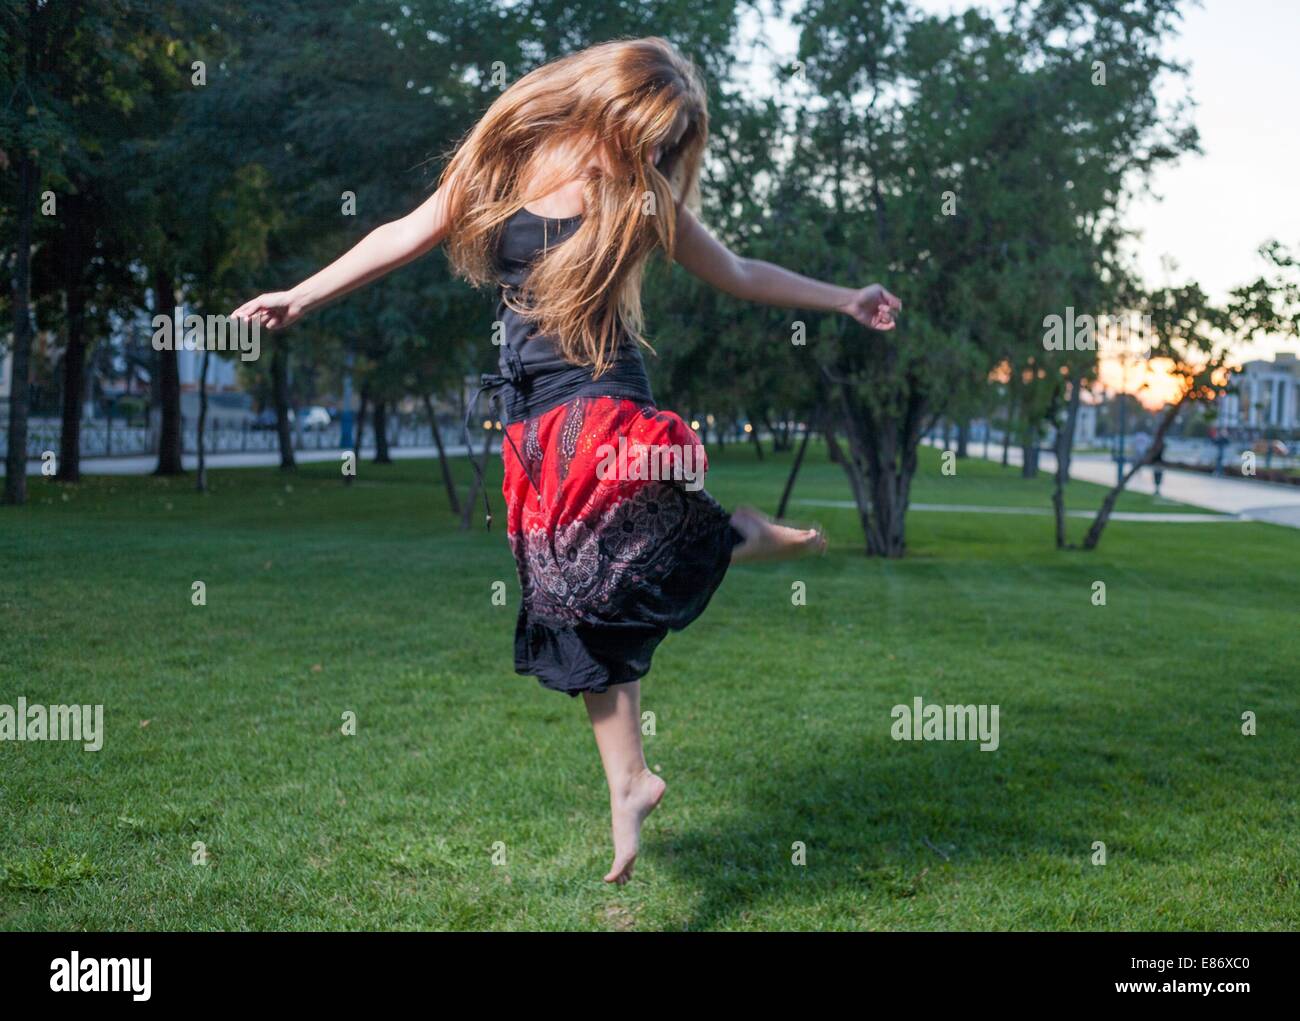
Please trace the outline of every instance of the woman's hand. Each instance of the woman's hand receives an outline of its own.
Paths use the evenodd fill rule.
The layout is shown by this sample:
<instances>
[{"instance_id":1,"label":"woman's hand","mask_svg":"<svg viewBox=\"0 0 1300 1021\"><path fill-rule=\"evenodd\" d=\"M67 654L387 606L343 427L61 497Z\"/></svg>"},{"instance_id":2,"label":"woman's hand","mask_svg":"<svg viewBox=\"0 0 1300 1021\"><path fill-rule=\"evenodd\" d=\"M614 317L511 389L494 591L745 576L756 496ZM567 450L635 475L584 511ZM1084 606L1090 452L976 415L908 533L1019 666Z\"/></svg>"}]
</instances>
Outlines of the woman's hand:
<instances>
[{"instance_id":1,"label":"woman's hand","mask_svg":"<svg viewBox=\"0 0 1300 1021\"><path fill-rule=\"evenodd\" d=\"M277 330L288 326L302 317L306 310L303 301L290 291L264 293L245 303L231 313L231 317L257 322L271 330Z\"/></svg>"},{"instance_id":2,"label":"woman's hand","mask_svg":"<svg viewBox=\"0 0 1300 1021\"><path fill-rule=\"evenodd\" d=\"M872 284L855 293L839 310L849 315L869 328L884 331L893 329L895 325L894 316L901 308L901 301L878 284Z\"/></svg>"}]
</instances>

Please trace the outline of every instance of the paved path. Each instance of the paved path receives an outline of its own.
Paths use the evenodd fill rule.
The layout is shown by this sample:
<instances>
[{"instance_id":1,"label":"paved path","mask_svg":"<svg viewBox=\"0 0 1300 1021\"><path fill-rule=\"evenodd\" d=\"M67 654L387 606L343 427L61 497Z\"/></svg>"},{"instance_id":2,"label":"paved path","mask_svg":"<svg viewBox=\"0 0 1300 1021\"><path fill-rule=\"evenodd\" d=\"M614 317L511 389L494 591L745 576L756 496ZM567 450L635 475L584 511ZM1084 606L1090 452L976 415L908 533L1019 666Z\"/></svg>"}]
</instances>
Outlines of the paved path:
<instances>
[{"instance_id":1,"label":"paved path","mask_svg":"<svg viewBox=\"0 0 1300 1021\"><path fill-rule=\"evenodd\" d=\"M1206 473L1165 468L1160 496L1177 502L1247 519L1300 528L1300 486L1215 476ZM1071 461L1071 478L1112 487L1116 480L1116 464L1107 454L1074 455ZM1127 486L1127 491L1151 495L1155 492L1151 470L1143 467ZM1055 472L1056 462L1053 454L1044 451L1040 456L1040 469L1045 472ZM1017 467L1021 461L1021 450L1012 448L1009 461ZM970 453L976 457L982 455L982 444L970 444ZM1001 449L995 446L990 448L990 460L1000 460Z\"/></svg>"},{"instance_id":2,"label":"paved path","mask_svg":"<svg viewBox=\"0 0 1300 1021\"><path fill-rule=\"evenodd\" d=\"M1152 512L1117 512L1111 513L1111 520L1159 523L1233 523L1249 520L1243 517L1224 514L1175 513ZM1051 516L1054 512L1049 508L911 503L908 511L1005 514L1039 516ZM805 499L793 501L802 505L852 509L856 507L854 501ZM1095 515L1092 511L1075 510L1066 512L1068 517L1092 519Z\"/></svg>"},{"instance_id":3,"label":"paved path","mask_svg":"<svg viewBox=\"0 0 1300 1021\"><path fill-rule=\"evenodd\" d=\"M1300 486L1217 477L1204 473L1166 468L1160 495L1170 500L1237 517L1300 528ZM83 458L80 470L87 475L137 475L151 473L156 465L155 456ZM1071 459L1071 478L1109 486L1114 484L1116 474L1115 463L1105 454L1082 454ZM278 465L278 450L258 452L208 454L207 463L211 469ZM431 446L393 448L390 455L395 459L434 458L437 450ZM340 452L334 449L296 451L296 458L303 463L339 460ZM1165 519L1189 522L1194 516L1183 514L1114 514L1115 519L1152 521ZM1127 487L1131 492L1153 494L1154 488L1150 469L1142 469ZM979 511L999 513L1051 513L1048 509L960 507L962 511ZM1045 451L1040 457L1040 469L1046 473L1055 471L1055 455ZM462 444L447 444L448 456L464 456L466 450ZM949 505L913 504L915 510L945 510ZM41 461L28 461L28 474L40 474ZM196 468L196 457L186 454L183 465L189 470ZM1021 450L1012 448L1009 461L1018 467ZM972 456L981 456L983 445L975 442L969 447ZM990 460L1000 460L1000 448L990 447ZM373 456L373 447L362 450L363 459ZM838 506L852 503L831 501L820 505ZM1071 512L1072 516L1092 516L1086 512ZM1208 520L1222 520L1216 516L1203 516Z\"/></svg>"},{"instance_id":4,"label":"paved path","mask_svg":"<svg viewBox=\"0 0 1300 1021\"><path fill-rule=\"evenodd\" d=\"M83 458L80 467L82 475L142 475L151 473L157 465L157 455ZM211 453L207 455L207 468L212 469L277 466L280 462L279 450L233 453ZM341 453L338 449L325 448L320 450L295 450L295 457L298 463L339 462ZM411 459L431 459L436 457L436 447L424 446L390 448L390 455L394 460ZM465 456L465 446L456 444L446 444L447 456ZM185 470L197 470L197 456L187 453L182 459ZM28 475L40 474L41 460L28 460ZM361 459L366 460L374 456L373 446L363 449ZM499 449L499 441L494 441L493 450ZM476 455L481 453L481 446L475 450ZM0 462L0 477L4 465Z\"/></svg>"}]
</instances>

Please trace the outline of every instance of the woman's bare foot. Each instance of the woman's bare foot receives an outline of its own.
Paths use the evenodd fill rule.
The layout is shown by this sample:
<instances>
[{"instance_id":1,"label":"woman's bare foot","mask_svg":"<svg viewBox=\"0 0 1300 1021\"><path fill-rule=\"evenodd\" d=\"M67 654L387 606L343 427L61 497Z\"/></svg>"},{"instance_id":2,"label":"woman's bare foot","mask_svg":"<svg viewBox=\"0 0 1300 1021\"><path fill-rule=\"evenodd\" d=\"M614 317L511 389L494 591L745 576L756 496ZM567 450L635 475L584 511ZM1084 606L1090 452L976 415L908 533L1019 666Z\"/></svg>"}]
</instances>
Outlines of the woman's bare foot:
<instances>
[{"instance_id":1,"label":"woman's bare foot","mask_svg":"<svg viewBox=\"0 0 1300 1021\"><path fill-rule=\"evenodd\" d=\"M631 878L639 848L639 838L642 822L659 803L666 789L665 781L646 768L632 777L620 791L611 793L611 810L614 858L610 871L603 877L606 883L624 884Z\"/></svg>"},{"instance_id":2,"label":"woman's bare foot","mask_svg":"<svg viewBox=\"0 0 1300 1021\"><path fill-rule=\"evenodd\" d=\"M744 541L733 550L732 561L772 561L823 553L826 548L825 535L818 529L799 529L780 524L752 507L738 507L731 516L731 523L744 537Z\"/></svg>"}]
</instances>

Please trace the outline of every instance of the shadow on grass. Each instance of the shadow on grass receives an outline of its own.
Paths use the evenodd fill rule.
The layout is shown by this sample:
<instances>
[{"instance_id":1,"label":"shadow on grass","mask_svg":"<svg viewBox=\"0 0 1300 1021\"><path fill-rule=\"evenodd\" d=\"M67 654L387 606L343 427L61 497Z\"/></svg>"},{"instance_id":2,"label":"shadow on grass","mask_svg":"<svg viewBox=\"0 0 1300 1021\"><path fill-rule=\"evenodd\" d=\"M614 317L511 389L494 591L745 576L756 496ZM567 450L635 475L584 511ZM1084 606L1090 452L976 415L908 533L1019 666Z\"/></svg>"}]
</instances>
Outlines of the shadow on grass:
<instances>
[{"instance_id":1,"label":"shadow on grass","mask_svg":"<svg viewBox=\"0 0 1300 1021\"><path fill-rule=\"evenodd\" d=\"M1068 766L1050 751L1051 740L1035 747L984 754L973 742L885 742L829 745L821 740L802 762L787 756L732 786L733 800L706 823L657 837L652 827L647 833L646 852L697 895L684 924L690 930L761 926L767 916L781 917L784 928L880 927L883 919L906 911L903 900L940 897L963 878L968 867L993 864L1018 871L1026 884L1063 881L1089 873L1092 841L1105 836L1109 852L1130 850L1133 841L1143 842L1147 863L1181 855L1138 831L1152 820L1144 798L1136 798L1139 830L1121 826L1114 814L1117 790L1129 779L1141 781L1160 753L1148 748L1145 755L1067 748ZM994 925L971 914L961 920L963 928L1009 927L1005 915ZM806 867L793 864L796 841L806 847ZM942 924L941 916L925 911L931 922ZM1166 760L1163 765L1176 774L1178 764Z\"/></svg>"}]
</instances>

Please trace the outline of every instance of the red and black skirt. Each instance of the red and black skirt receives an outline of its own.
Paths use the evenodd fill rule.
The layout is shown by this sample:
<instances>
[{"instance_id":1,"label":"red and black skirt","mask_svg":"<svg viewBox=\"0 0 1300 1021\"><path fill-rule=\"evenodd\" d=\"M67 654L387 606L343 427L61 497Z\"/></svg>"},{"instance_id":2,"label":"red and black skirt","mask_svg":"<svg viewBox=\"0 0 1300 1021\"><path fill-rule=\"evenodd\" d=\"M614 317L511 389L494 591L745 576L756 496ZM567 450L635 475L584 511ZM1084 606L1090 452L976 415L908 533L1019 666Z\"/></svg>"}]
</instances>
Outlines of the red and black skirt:
<instances>
[{"instance_id":1,"label":"red and black skirt","mask_svg":"<svg viewBox=\"0 0 1300 1021\"><path fill-rule=\"evenodd\" d=\"M707 464L698 436L676 415L638 401L615 397L577 397L558 407L507 427L510 441L503 445L507 529L523 593L515 637L515 670L536 677L545 687L571 694L605 691L610 685L638 680L648 672L653 652L669 631L684 628L703 612L727 570L733 549L742 539L725 510L701 487Z\"/></svg>"}]
</instances>

